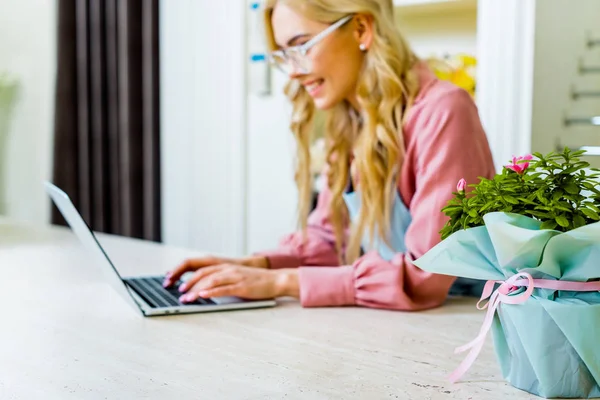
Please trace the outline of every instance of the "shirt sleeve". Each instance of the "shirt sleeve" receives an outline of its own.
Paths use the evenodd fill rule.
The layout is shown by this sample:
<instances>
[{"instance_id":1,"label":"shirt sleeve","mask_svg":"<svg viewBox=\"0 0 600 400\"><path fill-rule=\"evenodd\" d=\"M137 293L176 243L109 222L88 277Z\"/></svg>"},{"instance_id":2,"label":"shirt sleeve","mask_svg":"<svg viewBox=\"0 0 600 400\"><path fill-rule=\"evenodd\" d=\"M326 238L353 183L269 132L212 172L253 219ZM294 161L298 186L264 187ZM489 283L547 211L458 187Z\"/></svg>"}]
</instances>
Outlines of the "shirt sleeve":
<instances>
[{"instance_id":1,"label":"shirt sleeve","mask_svg":"<svg viewBox=\"0 0 600 400\"><path fill-rule=\"evenodd\" d=\"M299 268L300 300L304 307L354 305L378 308L405 310L422 310L440 306L445 300L455 277L435 274L424 271L414 265L413 261L423 255L440 241L440 232L448 218L440 211L450 199L458 181L463 178L469 183L477 183L480 176L492 177L495 172L491 152L474 103L466 92L458 89L447 93L420 110L414 123L416 139L414 143L414 157L406 161L414 163L415 192L409 206L412 219L405 236L406 252L398 254L389 262L381 258L375 250L367 253L351 265L317 268Z\"/></svg>"}]
</instances>

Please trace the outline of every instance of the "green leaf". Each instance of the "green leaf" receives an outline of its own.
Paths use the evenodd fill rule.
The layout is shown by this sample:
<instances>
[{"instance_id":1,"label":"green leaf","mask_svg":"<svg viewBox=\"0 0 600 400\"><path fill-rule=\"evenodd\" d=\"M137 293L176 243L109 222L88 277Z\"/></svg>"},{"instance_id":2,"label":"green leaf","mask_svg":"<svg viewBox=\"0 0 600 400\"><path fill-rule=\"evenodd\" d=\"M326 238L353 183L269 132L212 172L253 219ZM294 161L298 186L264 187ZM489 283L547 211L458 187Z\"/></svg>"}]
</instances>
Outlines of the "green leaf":
<instances>
[{"instance_id":1,"label":"green leaf","mask_svg":"<svg viewBox=\"0 0 600 400\"><path fill-rule=\"evenodd\" d=\"M573 222L574 228L578 228L587 224L585 220L581 215L577 214L573 217Z\"/></svg>"},{"instance_id":2,"label":"green leaf","mask_svg":"<svg viewBox=\"0 0 600 400\"><path fill-rule=\"evenodd\" d=\"M537 178L545 174L546 173L541 172L537 172L535 173L531 173L526 175L527 177L532 179Z\"/></svg>"},{"instance_id":3,"label":"green leaf","mask_svg":"<svg viewBox=\"0 0 600 400\"><path fill-rule=\"evenodd\" d=\"M552 196L552 201L556 202L557 201L562 197L564 193L563 191L559 189L554 192Z\"/></svg>"},{"instance_id":4,"label":"green leaf","mask_svg":"<svg viewBox=\"0 0 600 400\"><path fill-rule=\"evenodd\" d=\"M476 209L472 209L468 211L469 216L470 216L474 218L478 216L478 213Z\"/></svg>"},{"instance_id":5,"label":"green leaf","mask_svg":"<svg viewBox=\"0 0 600 400\"><path fill-rule=\"evenodd\" d=\"M563 174L571 174L579 169L578 167L574 166L573 166L566 169L561 172Z\"/></svg>"},{"instance_id":6,"label":"green leaf","mask_svg":"<svg viewBox=\"0 0 600 400\"><path fill-rule=\"evenodd\" d=\"M483 213L483 212L488 210L496 206L495 202L491 201L493 202L489 202L480 208L479 213Z\"/></svg>"},{"instance_id":7,"label":"green leaf","mask_svg":"<svg viewBox=\"0 0 600 400\"><path fill-rule=\"evenodd\" d=\"M537 152L533 152L532 155L538 159L543 161L544 159L544 157L541 153Z\"/></svg>"},{"instance_id":8,"label":"green leaf","mask_svg":"<svg viewBox=\"0 0 600 400\"><path fill-rule=\"evenodd\" d=\"M586 202L584 205L597 213L600 213L600 208L593 204L594 203Z\"/></svg>"},{"instance_id":9,"label":"green leaf","mask_svg":"<svg viewBox=\"0 0 600 400\"><path fill-rule=\"evenodd\" d=\"M518 200L521 204L522 203L530 205L534 205L538 204L528 198L520 197L519 196Z\"/></svg>"},{"instance_id":10,"label":"green leaf","mask_svg":"<svg viewBox=\"0 0 600 400\"><path fill-rule=\"evenodd\" d=\"M582 208L581 211L582 212L589 218L596 221L600 220L600 217L597 212L588 208Z\"/></svg>"},{"instance_id":11,"label":"green leaf","mask_svg":"<svg viewBox=\"0 0 600 400\"><path fill-rule=\"evenodd\" d=\"M569 223L568 219L561 215L560 215L556 217L555 220L558 224L559 225L566 228L569 227Z\"/></svg>"},{"instance_id":12,"label":"green leaf","mask_svg":"<svg viewBox=\"0 0 600 400\"><path fill-rule=\"evenodd\" d=\"M597 185L593 184L589 182L584 182L582 183L584 187L584 188L595 193L596 194L600 194L600 190L596 189Z\"/></svg>"},{"instance_id":13,"label":"green leaf","mask_svg":"<svg viewBox=\"0 0 600 400\"><path fill-rule=\"evenodd\" d=\"M557 163L554 161L548 161L548 165L555 167L557 169L562 169L561 165Z\"/></svg>"},{"instance_id":14,"label":"green leaf","mask_svg":"<svg viewBox=\"0 0 600 400\"><path fill-rule=\"evenodd\" d=\"M547 199L544 197L543 192L538 190L536 193L536 195L539 201L543 203L541 204L547 204Z\"/></svg>"},{"instance_id":15,"label":"green leaf","mask_svg":"<svg viewBox=\"0 0 600 400\"><path fill-rule=\"evenodd\" d=\"M478 201L479 199L476 197L472 197L467 200L467 205L470 207L474 206Z\"/></svg>"},{"instance_id":16,"label":"green leaf","mask_svg":"<svg viewBox=\"0 0 600 400\"><path fill-rule=\"evenodd\" d=\"M539 211L533 210L527 210L527 214L528 213L533 216L546 219L547 218L551 218L551 216L546 212Z\"/></svg>"},{"instance_id":17,"label":"green leaf","mask_svg":"<svg viewBox=\"0 0 600 400\"><path fill-rule=\"evenodd\" d=\"M578 203L584 200L585 198L586 197L579 194L575 195L571 195L567 194L563 196L566 199L572 202L574 202Z\"/></svg>"},{"instance_id":18,"label":"green leaf","mask_svg":"<svg viewBox=\"0 0 600 400\"><path fill-rule=\"evenodd\" d=\"M452 226L451 231L456 231L460 227L461 221L460 219L457 219Z\"/></svg>"},{"instance_id":19,"label":"green leaf","mask_svg":"<svg viewBox=\"0 0 600 400\"><path fill-rule=\"evenodd\" d=\"M502 199L511 204L519 204L519 201L514 197L509 195L506 195L502 196Z\"/></svg>"},{"instance_id":20,"label":"green leaf","mask_svg":"<svg viewBox=\"0 0 600 400\"><path fill-rule=\"evenodd\" d=\"M462 210L462 205L450 205L445 207L441 210L444 212L451 212L457 210Z\"/></svg>"},{"instance_id":21,"label":"green leaf","mask_svg":"<svg viewBox=\"0 0 600 400\"><path fill-rule=\"evenodd\" d=\"M468 220L467 218L463 218L462 223L462 225L463 229L467 229L468 227Z\"/></svg>"},{"instance_id":22,"label":"green leaf","mask_svg":"<svg viewBox=\"0 0 600 400\"><path fill-rule=\"evenodd\" d=\"M568 193L573 194L578 194L580 190L578 186L575 183L571 182L564 186L564 188Z\"/></svg>"},{"instance_id":23,"label":"green leaf","mask_svg":"<svg viewBox=\"0 0 600 400\"><path fill-rule=\"evenodd\" d=\"M553 206L554 208L558 210L563 211L570 213L573 211L572 209L568 207L558 203L555 203Z\"/></svg>"},{"instance_id":24,"label":"green leaf","mask_svg":"<svg viewBox=\"0 0 600 400\"><path fill-rule=\"evenodd\" d=\"M454 210L446 213L445 215L451 218L459 218L462 214L462 209L458 209L460 210Z\"/></svg>"},{"instance_id":25,"label":"green leaf","mask_svg":"<svg viewBox=\"0 0 600 400\"><path fill-rule=\"evenodd\" d=\"M553 220L549 220L545 221L541 224L540 229L546 229L553 230L559 225Z\"/></svg>"}]
</instances>

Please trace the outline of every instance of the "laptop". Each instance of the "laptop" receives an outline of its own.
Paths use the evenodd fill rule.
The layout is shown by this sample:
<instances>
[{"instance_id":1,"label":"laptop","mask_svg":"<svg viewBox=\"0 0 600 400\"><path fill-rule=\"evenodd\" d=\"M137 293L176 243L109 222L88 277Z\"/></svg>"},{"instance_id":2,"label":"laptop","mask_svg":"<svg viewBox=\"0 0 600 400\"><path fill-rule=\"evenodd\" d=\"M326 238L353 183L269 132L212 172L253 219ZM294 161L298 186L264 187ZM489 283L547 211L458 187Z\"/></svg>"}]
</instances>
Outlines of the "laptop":
<instances>
[{"instance_id":1,"label":"laptop","mask_svg":"<svg viewBox=\"0 0 600 400\"><path fill-rule=\"evenodd\" d=\"M275 306L277 302L273 299L259 300L250 300L232 297L199 298L196 302L182 303L178 300L181 294L177 289L181 281L176 283L169 288L163 288L162 283L164 276L140 276L122 277L106 252L97 239L94 233L78 212L67 194L62 190L50 182L44 182L45 189L74 233L93 256L96 264L103 272L106 280L136 312L145 317L179 314L185 314L218 311L261 308Z\"/></svg>"}]
</instances>

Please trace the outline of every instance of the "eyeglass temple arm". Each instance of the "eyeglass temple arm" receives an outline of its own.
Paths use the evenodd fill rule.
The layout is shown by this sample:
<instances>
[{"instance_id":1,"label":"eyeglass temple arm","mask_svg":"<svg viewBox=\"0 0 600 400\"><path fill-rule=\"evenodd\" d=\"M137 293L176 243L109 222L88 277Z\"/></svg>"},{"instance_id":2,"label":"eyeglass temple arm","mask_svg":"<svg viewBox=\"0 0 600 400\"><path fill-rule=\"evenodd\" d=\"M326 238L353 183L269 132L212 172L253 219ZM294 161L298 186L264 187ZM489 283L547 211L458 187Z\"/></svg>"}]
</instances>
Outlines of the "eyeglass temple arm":
<instances>
[{"instance_id":1,"label":"eyeglass temple arm","mask_svg":"<svg viewBox=\"0 0 600 400\"><path fill-rule=\"evenodd\" d=\"M300 46L303 50L310 48L313 44L318 42L352 18L353 16L349 15L342 18L318 34L302 45Z\"/></svg>"}]
</instances>

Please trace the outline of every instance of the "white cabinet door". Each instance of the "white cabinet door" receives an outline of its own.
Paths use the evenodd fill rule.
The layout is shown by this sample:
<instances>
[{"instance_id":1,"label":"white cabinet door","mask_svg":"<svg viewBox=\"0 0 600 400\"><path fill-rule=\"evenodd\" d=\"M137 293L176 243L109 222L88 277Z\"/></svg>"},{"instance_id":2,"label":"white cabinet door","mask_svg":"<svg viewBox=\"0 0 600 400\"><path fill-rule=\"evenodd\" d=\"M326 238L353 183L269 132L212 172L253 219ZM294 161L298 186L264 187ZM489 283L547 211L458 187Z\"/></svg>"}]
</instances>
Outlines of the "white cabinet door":
<instances>
[{"instance_id":1,"label":"white cabinet door","mask_svg":"<svg viewBox=\"0 0 600 400\"><path fill-rule=\"evenodd\" d=\"M161 42L161 166L163 239L166 244L190 247L211 253L231 255L240 255L244 252L245 224L246 119L245 78L245 7L241 1L220 1L214 2L191 0L172 1L162 0L160 4Z\"/></svg>"},{"instance_id":2,"label":"white cabinet door","mask_svg":"<svg viewBox=\"0 0 600 400\"><path fill-rule=\"evenodd\" d=\"M600 118L592 119L600 115L600 43L596 46L588 46L589 38L600 39L600 0L579 0L576 7L572 1L564 0L537 1L536 16L535 65L534 70L532 120L532 147L545 152L559 149L565 145L571 148L590 147L598 153L600 146ZM593 156L586 158L596 166L600 166L600 157ZM580 65L596 68L582 71Z\"/></svg>"},{"instance_id":3,"label":"white cabinet door","mask_svg":"<svg viewBox=\"0 0 600 400\"><path fill-rule=\"evenodd\" d=\"M212 2L185 0L174 2L163 0L161 4L161 125L163 235L165 243L196 248L203 251L234 256L274 247L282 236L295 230L296 208L296 191L293 178L294 142L288 126L290 107L282 92L286 77L275 75L265 83L265 74L259 63L251 63L252 56L264 54L264 39L258 40L256 32L259 17L251 1L234 1ZM270 93L263 92L270 86Z\"/></svg>"},{"instance_id":4,"label":"white cabinet door","mask_svg":"<svg viewBox=\"0 0 600 400\"><path fill-rule=\"evenodd\" d=\"M600 126L591 125L595 116L600 116L600 44L593 47L588 46L589 38L600 39L600 0L580 0L575 4L570 0L507 0L503 1L479 0L478 11L478 103L483 122L489 137L498 170L513 156L535 151L543 153L559 150L564 146L575 148L587 146L598 153L600 144ZM595 71L583 74L580 70L581 59L589 67L595 67ZM564 122L570 118L586 119L583 123L569 125ZM586 158L596 166L600 166L600 156L591 156ZM573 98L573 90L589 92L588 96Z\"/></svg>"}]
</instances>

